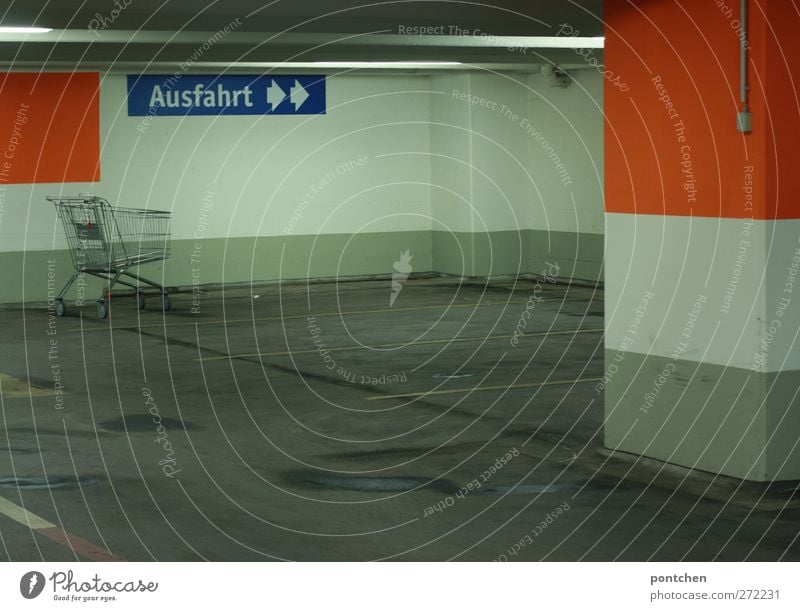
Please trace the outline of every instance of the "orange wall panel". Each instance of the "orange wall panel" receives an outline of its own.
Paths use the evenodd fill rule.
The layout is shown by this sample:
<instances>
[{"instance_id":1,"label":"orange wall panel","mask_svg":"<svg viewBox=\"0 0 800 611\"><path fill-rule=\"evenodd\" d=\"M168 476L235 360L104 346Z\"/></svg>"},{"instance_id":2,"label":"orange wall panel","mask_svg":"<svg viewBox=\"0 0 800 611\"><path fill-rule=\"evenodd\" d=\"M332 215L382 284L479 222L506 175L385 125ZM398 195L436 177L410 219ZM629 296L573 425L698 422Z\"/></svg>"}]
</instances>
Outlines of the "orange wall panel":
<instances>
[{"instance_id":1,"label":"orange wall panel","mask_svg":"<svg viewBox=\"0 0 800 611\"><path fill-rule=\"evenodd\" d=\"M0 184L62 183L69 182L97 182L100 178L99 73L0 73Z\"/></svg>"},{"instance_id":2,"label":"orange wall panel","mask_svg":"<svg viewBox=\"0 0 800 611\"><path fill-rule=\"evenodd\" d=\"M606 33L605 66L630 86L625 92L607 81L605 85L605 191L607 212L735 218L766 218L775 213L765 203L767 177L764 159L768 130L764 99L766 23L762 14L753 11L750 20L750 108L753 114L753 132L745 135L736 130L736 116L739 109L739 1L731 0L721 5L717 1L675 0L607 0L605 7ZM745 187L752 188L752 198L745 196Z\"/></svg>"},{"instance_id":3,"label":"orange wall panel","mask_svg":"<svg viewBox=\"0 0 800 611\"><path fill-rule=\"evenodd\" d=\"M767 31L766 42L767 65L766 74L766 91L768 139L766 149L767 190L766 201L768 217L783 218L800 218L800 36L798 32L800 20L795 2L771 0L766 6Z\"/></svg>"}]
</instances>

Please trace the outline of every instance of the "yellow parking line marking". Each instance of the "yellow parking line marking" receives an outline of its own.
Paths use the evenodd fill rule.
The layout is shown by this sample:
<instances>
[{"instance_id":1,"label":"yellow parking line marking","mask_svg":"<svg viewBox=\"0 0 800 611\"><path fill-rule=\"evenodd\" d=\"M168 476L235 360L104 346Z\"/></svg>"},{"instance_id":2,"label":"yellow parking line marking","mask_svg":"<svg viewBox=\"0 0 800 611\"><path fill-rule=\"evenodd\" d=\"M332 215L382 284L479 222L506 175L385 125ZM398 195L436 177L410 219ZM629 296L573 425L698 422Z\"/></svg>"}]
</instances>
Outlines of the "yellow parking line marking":
<instances>
[{"instance_id":1,"label":"yellow parking line marking","mask_svg":"<svg viewBox=\"0 0 800 611\"><path fill-rule=\"evenodd\" d=\"M0 514L4 515L21 524L33 529L56 528L55 525L0 496Z\"/></svg>"},{"instance_id":2,"label":"yellow parking line marking","mask_svg":"<svg viewBox=\"0 0 800 611\"><path fill-rule=\"evenodd\" d=\"M97 546L92 543L61 528L4 498L0 496L0 515L4 515L24 526L29 527L31 531L41 535L68 549L73 553L95 561L120 561L124 558L112 554L107 550Z\"/></svg>"},{"instance_id":3,"label":"yellow parking line marking","mask_svg":"<svg viewBox=\"0 0 800 611\"><path fill-rule=\"evenodd\" d=\"M511 339L514 335L495 335L491 336L484 336L461 338L455 338L435 340L425 340L409 342L381 344L370 346L356 346L325 348L328 352L335 352L361 350L372 350L382 348L405 347L412 347L420 345L425 345L464 342L485 341ZM306 350L271 352L267 353L248 353L229 355L195 358L194 361L204 361L227 360L239 358L254 357L283 356L317 353L318 349L304 349ZM598 329L577 329L525 334L517 337L539 337L543 336L603 332L604 328Z\"/></svg>"},{"instance_id":4,"label":"yellow parking line marking","mask_svg":"<svg viewBox=\"0 0 800 611\"><path fill-rule=\"evenodd\" d=\"M318 317L345 316L426 310L430 309L480 307L519 304L526 303L528 300L514 300L510 301L462 303L452 304L442 304L425 306L381 308L375 309L347 311L338 311L318 313L309 312L301 315L255 317L238 319L206 320L188 322L166 323L156 323L137 325L100 326L92 327L77 327L68 329L69 332L75 332L108 331L151 328L165 328L186 326L227 325L266 321L300 319L306 318L310 316ZM554 302L591 301L595 298L576 297L564 299L543 299L540 303Z\"/></svg>"},{"instance_id":5,"label":"yellow parking line marking","mask_svg":"<svg viewBox=\"0 0 800 611\"><path fill-rule=\"evenodd\" d=\"M17 378L0 372L0 392L4 398L22 398L52 396L56 394L53 388L43 388L33 385L28 380Z\"/></svg>"},{"instance_id":6,"label":"yellow parking line marking","mask_svg":"<svg viewBox=\"0 0 800 611\"><path fill-rule=\"evenodd\" d=\"M560 385L584 383L601 381L604 378L582 378L584 379L554 381L537 383L513 385L479 386L478 387L440 390L436 390L423 392L405 393L389 395L380 395L368 397L367 400L374 401L402 398L421 397L425 397L433 395L441 395L489 391L534 388L555 385Z\"/></svg>"}]
</instances>

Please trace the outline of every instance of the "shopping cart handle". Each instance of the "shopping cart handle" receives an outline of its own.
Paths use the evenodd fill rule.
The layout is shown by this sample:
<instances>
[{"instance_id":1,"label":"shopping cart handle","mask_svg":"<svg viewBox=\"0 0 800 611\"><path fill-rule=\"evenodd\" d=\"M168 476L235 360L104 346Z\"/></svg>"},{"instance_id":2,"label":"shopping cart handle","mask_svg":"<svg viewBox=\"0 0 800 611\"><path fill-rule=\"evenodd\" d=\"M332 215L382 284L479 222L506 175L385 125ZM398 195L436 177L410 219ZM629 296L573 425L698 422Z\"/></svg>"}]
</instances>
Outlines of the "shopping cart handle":
<instances>
[{"instance_id":1,"label":"shopping cart handle","mask_svg":"<svg viewBox=\"0 0 800 611\"><path fill-rule=\"evenodd\" d=\"M45 196L46 201L56 204L82 203L87 205L104 204L108 203L106 200L100 197L86 194L79 194L76 196Z\"/></svg>"}]
</instances>

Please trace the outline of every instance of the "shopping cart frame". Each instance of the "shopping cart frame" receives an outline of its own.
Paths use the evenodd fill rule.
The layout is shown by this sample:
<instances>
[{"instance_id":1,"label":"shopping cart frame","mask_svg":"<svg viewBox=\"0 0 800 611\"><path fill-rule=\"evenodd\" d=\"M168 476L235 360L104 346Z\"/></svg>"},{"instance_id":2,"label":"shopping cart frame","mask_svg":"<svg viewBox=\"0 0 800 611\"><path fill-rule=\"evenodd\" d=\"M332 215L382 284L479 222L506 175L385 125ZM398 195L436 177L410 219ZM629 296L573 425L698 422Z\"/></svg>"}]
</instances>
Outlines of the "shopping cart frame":
<instances>
[{"instance_id":1,"label":"shopping cart frame","mask_svg":"<svg viewBox=\"0 0 800 611\"><path fill-rule=\"evenodd\" d=\"M164 312L171 310L172 305L167 288L152 280L131 272L131 268L148 263L166 260L170 254L170 237L169 233L170 213L166 211L113 206L105 199L98 196L49 196L45 199L54 204L65 231L71 256L75 270L55 298L55 311L58 316L65 316L64 296L83 273L105 280L104 288L97 302L97 314L100 319L107 319L112 289L118 284L134 289L139 310L145 309L145 295L142 289L143 284L157 290L161 299L161 307ZM137 222L141 228L153 226L160 229L147 234L141 229L136 233L131 233ZM122 228L117 216L122 216L129 224Z\"/></svg>"}]
</instances>

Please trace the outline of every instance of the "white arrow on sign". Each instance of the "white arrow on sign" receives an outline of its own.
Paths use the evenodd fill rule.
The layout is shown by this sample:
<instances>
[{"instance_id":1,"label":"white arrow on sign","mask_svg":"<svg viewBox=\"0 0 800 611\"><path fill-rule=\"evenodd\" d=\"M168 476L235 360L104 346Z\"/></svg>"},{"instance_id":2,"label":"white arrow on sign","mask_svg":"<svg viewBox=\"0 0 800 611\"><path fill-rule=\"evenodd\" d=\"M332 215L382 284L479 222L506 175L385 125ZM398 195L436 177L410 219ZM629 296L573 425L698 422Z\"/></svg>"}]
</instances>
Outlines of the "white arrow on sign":
<instances>
[{"instance_id":1,"label":"white arrow on sign","mask_svg":"<svg viewBox=\"0 0 800 611\"><path fill-rule=\"evenodd\" d=\"M273 112L279 104L285 99L286 95L285 93L278 84L277 81L273 80L271 85L267 89L267 102L271 105Z\"/></svg>"},{"instance_id":2,"label":"white arrow on sign","mask_svg":"<svg viewBox=\"0 0 800 611\"><path fill-rule=\"evenodd\" d=\"M290 91L291 102L295 107L295 111L299 110L303 103L308 99L309 95L305 88L295 79L294 84Z\"/></svg>"}]
</instances>

